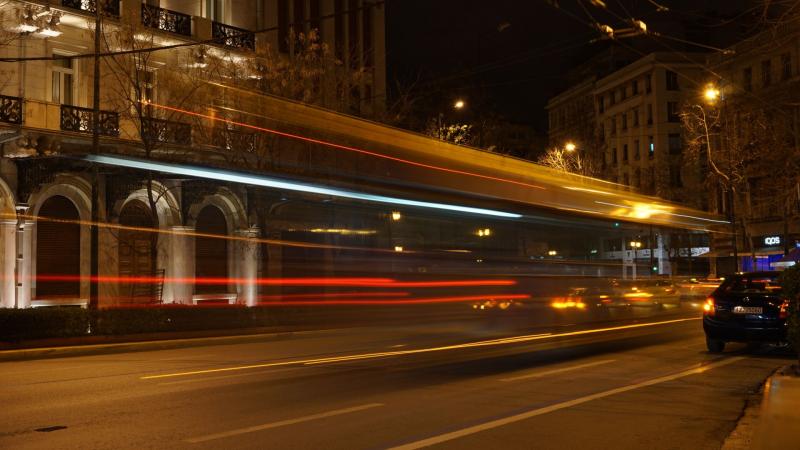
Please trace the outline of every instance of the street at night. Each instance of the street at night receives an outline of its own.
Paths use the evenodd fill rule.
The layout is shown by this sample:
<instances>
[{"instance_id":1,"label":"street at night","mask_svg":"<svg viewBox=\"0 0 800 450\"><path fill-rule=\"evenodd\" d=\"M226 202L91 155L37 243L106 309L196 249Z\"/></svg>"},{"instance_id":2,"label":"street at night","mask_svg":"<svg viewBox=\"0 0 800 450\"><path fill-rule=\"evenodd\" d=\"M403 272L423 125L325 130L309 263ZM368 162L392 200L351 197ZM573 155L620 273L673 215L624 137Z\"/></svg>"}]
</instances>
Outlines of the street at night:
<instances>
[{"instance_id":1,"label":"street at night","mask_svg":"<svg viewBox=\"0 0 800 450\"><path fill-rule=\"evenodd\" d=\"M415 448L432 445L436 448L719 448L762 381L779 365L792 360L785 350L769 348L748 352L743 345L723 355L708 355L696 314L677 314L634 322L623 322L533 330L527 335L502 335L509 341L490 346L461 348L457 345L501 339L472 321L320 331L201 343L184 348L142 351L0 363L0 369L11 382L0 395L4 407L0 447L9 448L328 448L332 449ZM43 433L49 427L65 428Z\"/></svg>"},{"instance_id":2,"label":"street at night","mask_svg":"<svg viewBox=\"0 0 800 450\"><path fill-rule=\"evenodd\" d=\"M800 132L800 2L753 0L492 0L0 0L0 449L509 449L786 450L800 447Z\"/></svg>"}]
</instances>

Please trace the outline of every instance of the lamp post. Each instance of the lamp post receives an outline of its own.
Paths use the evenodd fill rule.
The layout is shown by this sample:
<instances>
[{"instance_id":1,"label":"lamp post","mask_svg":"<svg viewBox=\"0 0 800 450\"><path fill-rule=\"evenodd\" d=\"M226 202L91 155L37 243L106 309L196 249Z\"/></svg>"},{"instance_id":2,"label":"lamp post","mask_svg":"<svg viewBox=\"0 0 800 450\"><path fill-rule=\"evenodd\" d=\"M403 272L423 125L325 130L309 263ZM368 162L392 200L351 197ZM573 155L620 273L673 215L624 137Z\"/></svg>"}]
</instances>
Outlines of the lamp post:
<instances>
[{"instance_id":1,"label":"lamp post","mask_svg":"<svg viewBox=\"0 0 800 450\"><path fill-rule=\"evenodd\" d=\"M638 249L642 247L642 242L640 241L631 241L629 244L631 248L632 248L634 253L633 256L633 272L632 274L634 281L637 277L637 257Z\"/></svg>"},{"instance_id":2,"label":"lamp post","mask_svg":"<svg viewBox=\"0 0 800 450\"><path fill-rule=\"evenodd\" d=\"M713 157L710 132L705 111L701 105L696 105L702 113L704 123L707 158L711 169L719 176L721 187L726 191L729 205L729 214L732 239L732 251L735 262L736 272L740 271L740 263L738 255L737 242L737 232L735 208L735 188L729 176L721 171L714 161ZM702 98L707 106L721 109L724 98L720 89L713 83L708 83L705 87L702 93Z\"/></svg>"}]
</instances>

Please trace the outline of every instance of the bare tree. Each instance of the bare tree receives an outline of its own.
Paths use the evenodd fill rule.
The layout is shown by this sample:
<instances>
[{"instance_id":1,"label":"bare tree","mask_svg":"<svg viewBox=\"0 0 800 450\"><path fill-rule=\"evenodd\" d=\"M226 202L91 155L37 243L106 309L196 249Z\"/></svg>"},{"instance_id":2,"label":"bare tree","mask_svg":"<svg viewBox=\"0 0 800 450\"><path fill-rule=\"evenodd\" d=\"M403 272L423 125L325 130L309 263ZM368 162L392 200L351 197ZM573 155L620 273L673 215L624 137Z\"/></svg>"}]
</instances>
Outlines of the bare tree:
<instances>
[{"instance_id":1,"label":"bare tree","mask_svg":"<svg viewBox=\"0 0 800 450\"><path fill-rule=\"evenodd\" d=\"M538 158L537 163L554 169L563 172L587 176L595 176L598 172L598 168L596 163L590 159L582 157L577 150L569 151L562 147L555 147L548 150Z\"/></svg>"}]
</instances>

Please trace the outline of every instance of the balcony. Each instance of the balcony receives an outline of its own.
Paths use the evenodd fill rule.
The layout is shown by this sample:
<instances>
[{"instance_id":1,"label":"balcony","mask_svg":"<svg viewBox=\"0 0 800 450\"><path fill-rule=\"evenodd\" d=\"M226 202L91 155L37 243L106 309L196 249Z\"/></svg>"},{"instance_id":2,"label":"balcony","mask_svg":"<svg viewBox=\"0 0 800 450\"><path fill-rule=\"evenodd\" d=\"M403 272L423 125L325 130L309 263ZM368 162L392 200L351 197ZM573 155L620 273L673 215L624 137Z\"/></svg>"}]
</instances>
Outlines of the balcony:
<instances>
[{"instance_id":1,"label":"balcony","mask_svg":"<svg viewBox=\"0 0 800 450\"><path fill-rule=\"evenodd\" d=\"M60 130L91 134L93 131L93 109L65 105L61 105L60 110ZM118 113L114 112L101 110L99 113L98 134L105 136L113 136L115 137L119 135L119 120Z\"/></svg>"},{"instance_id":2,"label":"balcony","mask_svg":"<svg viewBox=\"0 0 800 450\"><path fill-rule=\"evenodd\" d=\"M144 26L156 29L186 36L191 37L191 32L192 16L151 5L146 4L142 4L141 7L142 22Z\"/></svg>"},{"instance_id":3,"label":"balcony","mask_svg":"<svg viewBox=\"0 0 800 450\"><path fill-rule=\"evenodd\" d=\"M96 6L97 0L61 0L62 6L94 14L96 13ZM110 16L119 17L120 13L120 4L119 0L102 0L105 2L104 11L105 14Z\"/></svg>"},{"instance_id":4,"label":"balcony","mask_svg":"<svg viewBox=\"0 0 800 450\"><path fill-rule=\"evenodd\" d=\"M212 145L221 149L238 152L254 153L255 149L255 134L219 127L214 127L211 131L211 141Z\"/></svg>"},{"instance_id":5,"label":"balcony","mask_svg":"<svg viewBox=\"0 0 800 450\"><path fill-rule=\"evenodd\" d=\"M23 121L23 99L19 97L0 95L0 122L20 125Z\"/></svg>"},{"instance_id":6,"label":"balcony","mask_svg":"<svg viewBox=\"0 0 800 450\"><path fill-rule=\"evenodd\" d=\"M255 37L253 33L247 30L213 21L211 24L212 26L212 37L216 42L231 48L255 50Z\"/></svg>"},{"instance_id":7,"label":"balcony","mask_svg":"<svg viewBox=\"0 0 800 450\"><path fill-rule=\"evenodd\" d=\"M155 142L161 143L181 145L191 145L191 125L186 123L176 122L152 118L146 118L142 120L142 132L143 138L148 138Z\"/></svg>"}]
</instances>

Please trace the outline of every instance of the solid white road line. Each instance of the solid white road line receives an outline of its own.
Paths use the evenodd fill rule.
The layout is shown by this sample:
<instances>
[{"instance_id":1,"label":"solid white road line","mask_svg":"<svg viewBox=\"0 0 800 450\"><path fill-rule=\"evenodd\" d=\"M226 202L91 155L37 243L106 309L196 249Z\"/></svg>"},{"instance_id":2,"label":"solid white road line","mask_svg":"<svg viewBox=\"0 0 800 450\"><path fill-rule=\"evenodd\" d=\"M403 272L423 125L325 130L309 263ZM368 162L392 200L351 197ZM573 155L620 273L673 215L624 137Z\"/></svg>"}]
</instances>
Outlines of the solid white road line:
<instances>
[{"instance_id":1,"label":"solid white road line","mask_svg":"<svg viewBox=\"0 0 800 450\"><path fill-rule=\"evenodd\" d=\"M185 439L185 442L192 443L199 443L233 436L276 428L311 421L341 415L360 411L377 407L383 406L383 403L372 403L315 414L302 417L275 422L218 433L193 438Z\"/></svg>"},{"instance_id":2,"label":"solid white road line","mask_svg":"<svg viewBox=\"0 0 800 450\"><path fill-rule=\"evenodd\" d=\"M611 359L609 360L603 360L561 368L533 373L519 376L499 379L500 381L509 382L533 378L537 378L549 375L561 373L605 364L615 362L617 359Z\"/></svg>"},{"instance_id":3,"label":"solid white road line","mask_svg":"<svg viewBox=\"0 0 800 450\"><path fill-rule=\"evenodd\" d=\"M411 450L418 449L449 441L510 424L548 413L575 406L595 400L670 381L700 373L737 362L746 357L732 357L726 359L673 374L593 394L529 411L466 428L391 448L390 450Z\"/></svg>"}]
</instances>

